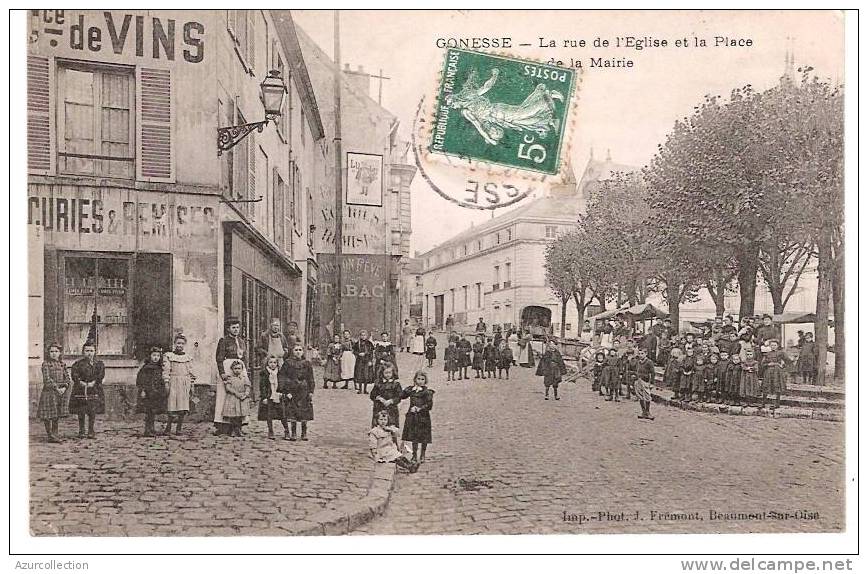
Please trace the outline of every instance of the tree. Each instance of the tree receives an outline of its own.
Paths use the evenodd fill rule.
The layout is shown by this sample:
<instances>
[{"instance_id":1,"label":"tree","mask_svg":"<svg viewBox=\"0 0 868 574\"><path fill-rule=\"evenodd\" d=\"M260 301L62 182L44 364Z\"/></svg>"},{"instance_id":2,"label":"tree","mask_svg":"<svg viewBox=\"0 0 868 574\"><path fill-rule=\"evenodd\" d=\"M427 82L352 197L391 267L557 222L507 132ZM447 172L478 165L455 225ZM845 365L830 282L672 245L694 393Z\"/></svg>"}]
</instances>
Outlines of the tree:
<instances>
[{"instance_id":1,"label":"tree","mask_svg":"<svg viewBox=\"0 0 868 574\"><path fill-rule=\"evenodd\" d=\"M772 241L761 249L759 259L760 273L769 289L773 303L773 313L778 314L783 313L787 303L797 290L800 279L808 264L816 254L810 241L791 240L779 237Z\"/></svg>"},{"instance_id":2,"label":"tree","mask_svg":"<svg viewBox=\"0 0 868 574\"><path fill-rule=\"evenodd\" d=\"M571 241L567 240L568 235L562 235L549 244L546 249L545 260L546 279L552 291L561 300L561 338L565 337L565 330L567 305L578 288L578 283L574 269L575 263L575 250Z\"/></svg>"},{"instance_id":3,"label":"tree","mask_svg":"<svg viewBox=\"0 0 868 574\"><path fill-rule=\"evenodd\" d=\"M579 325L583 324L586 308L597 295L595 283L605 281L602 263L598 255L598 246L592 237L579 226L570 232L560 236L547 246L545 262L547 280L556 296L562 301L561 337L565 337L566 308L567 303L572 297L577 309Z\"/></svg>"}]
</instances>

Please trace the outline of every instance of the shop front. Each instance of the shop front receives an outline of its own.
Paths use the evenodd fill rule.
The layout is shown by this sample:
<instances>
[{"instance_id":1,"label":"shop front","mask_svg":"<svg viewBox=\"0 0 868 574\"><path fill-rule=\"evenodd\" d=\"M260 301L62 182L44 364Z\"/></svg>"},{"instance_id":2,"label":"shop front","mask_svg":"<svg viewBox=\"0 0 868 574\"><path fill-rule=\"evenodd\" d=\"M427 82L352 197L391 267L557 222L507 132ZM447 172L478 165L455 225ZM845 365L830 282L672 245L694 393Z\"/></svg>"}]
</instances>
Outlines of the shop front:
<instances>
[{"instance_id":1,"label":"shop front","mask_svg":"<svg viewBox=\"0 0 868 574\"><path fill-rule=\"evenodd\" d=\"M170 193L115 187L78 186L31 183L28 198L29 259L31 263L29 292L31 385L40 384L39 366L49 343L61 344L68 364L80 357L83 344L90 339L96 343L98 355L106 363L106 386L134 384L136 372L151 345L169 349L174 333L184 333L199 372L210 375L209 352L216 344L214 325L218 323L218 256L217 197L208 195ZM116 401L109 400L108 408L124 411L132 408L127 392L122 389Z\"/></svg>"}]
</instances>

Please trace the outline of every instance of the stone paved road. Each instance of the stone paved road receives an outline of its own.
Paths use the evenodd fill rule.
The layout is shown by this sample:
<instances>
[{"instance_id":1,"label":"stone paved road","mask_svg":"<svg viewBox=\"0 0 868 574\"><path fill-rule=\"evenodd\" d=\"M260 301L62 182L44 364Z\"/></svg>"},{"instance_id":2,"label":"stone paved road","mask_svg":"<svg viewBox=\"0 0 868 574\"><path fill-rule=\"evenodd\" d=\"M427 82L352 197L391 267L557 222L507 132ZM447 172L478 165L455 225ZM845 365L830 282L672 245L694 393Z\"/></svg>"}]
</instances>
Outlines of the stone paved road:
<instances>
[{"instance_id":1,"label":"stone paved road","mask_svg":"<svg viewBox=\"0 0 868 574\"><path fill-rule=\"evenodd\" d=\"M211 425L186 424L182 438L142 438L140 424L97 422L97 440L72 439L77 433L77 419L69 418L62 423L61 432L69 438L61 445L46 443L41 422L33 422L30 429L31 509L31 530L34 535L252 535L261 534L282 535L295 521L335 503L360 499L366 493L373 464L368 457L366 436L370 421L371 400L351 391L318 389L314 395L315 419L310 425L310 442L284 442L279 421L275 423L280 440L267 441L265 422L252 421L244 439L211 436Z\"/></svg>"},{"instance_id":2,"label":"stone paved road","mask_svg":"<svg viewBox=\"0 0 868 574\"><path fill-rule=\"evenodd\" d=\"M590 392L587 381L563 385L562 401L543 401L542 382L527 369L513 369L513 380L469 380L446 383L440 359L432 371L435 396L433 443L427 461L416 475L400 474L387 512L359 530L358 534L386 534L690 532L807 532L843 530L843 424L819 421L714 415L655 406L653 422L637 420L638 406L635 402L605 403ZM710 520L709 511L751 513L808 511L811 518L748 520ZM588 517L585 523L564 520L564 514Z\"/></svg>"}]
</instances>

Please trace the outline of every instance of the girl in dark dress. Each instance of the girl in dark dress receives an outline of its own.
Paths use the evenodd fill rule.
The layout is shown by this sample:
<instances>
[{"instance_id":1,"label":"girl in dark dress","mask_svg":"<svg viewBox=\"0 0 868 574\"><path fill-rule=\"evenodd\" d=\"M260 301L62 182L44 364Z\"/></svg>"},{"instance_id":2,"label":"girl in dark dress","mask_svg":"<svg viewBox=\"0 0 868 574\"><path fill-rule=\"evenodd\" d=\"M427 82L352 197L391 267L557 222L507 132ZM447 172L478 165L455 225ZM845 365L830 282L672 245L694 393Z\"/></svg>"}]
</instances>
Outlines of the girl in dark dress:
<instances>
[{"instance_id":1,"label":"girl in dark dress","mask_svg":"<svg viewBox=\"0 0 868 574\"><path fill-rule=\"evenodd\" d=\"M694 372L691 382L691 394L688 400L699 400L700 402L704 401L707 387L706 373L707 369L705 362L705 358L702 355L696 356Z\"/></svg>"},{"instance_id":2,"label":"girl in dark dress","mask_svg":"<svg viewBox=\"0 0 868 574\"><path fill-rule=\"evenodd\" d=\"M379 381L382 377L382 370L384 365L388 364L392 365L395 376L398 376L397 369L395 347L390 341L389 333L385 331L381 333L381 341L377 341L374 345L374 354L375 360L374 377L371 382Z\"/></svg>"},{"instance_id":3,"label":"girl in dark dress","mask_svg":"<svg viewBox=\"0 0 868 574\"><path fill-rule=\"evenodd\" d=\"M314 413L312 399L315 387L311 363L304 358L304 347L298 343L293 347L292 357L284 362L278 374L279 382L290 398L287 408L287 417L291 424L290 428L291 432L290 441L296 441L297 423L301 422L301 441L307 441L307 423L314 419Z\"/></svg>"},{"instance_id":4,"label":"girl in dark dress","mask_svg":"<svg viewBox=\"0 0 868 574\"><path fill-rule=\"evenodd\" d=\"M605 387L608 395L605 400L608 401L619 401L619 389L620 383L618 370L619 358L616 349L609 349L607 358L601 374L601 387Z\"/></svg>"},{"instance_id":5,"label":"girl in dark dress","mask_svg":"<svg viewBox=\"0 0 868 574\"><path fill-rule=\"evenodd\" d=\"M779 348L779 341L775 339L771 339L766 342L770 349L765 355L762 361L763 365L763 377L761 387L762 402L761 404L764 409L767 397L770 393L775 395L775 401L773 409L777 409L780 405L780 395L786 391L786 380L787 376L786 369L792 362L788 355L784 351Z\"/></svg>"},{"instance_id":6,"label":"girl in dark dress","mask_svg":"<svg viewBox=\"0 0 868 574\"><path fill-rule=\"evenodd\" d=\"M728 397L727 404L732 405L738 404L740 400L740 394L739 396L741 376L741 363L739 353L733 353L730 357L726 373L726 385Z\"/></svg>"},{"instance_id":7,"label":"girl in dark dress","mask_svg":"<svg viewBox=\"0 0 868 574\"><path fill-rule=\"evenodd\" d=\"M483 359L485 372L490 378L494 378L496 374L497 362L497 351L493 343L493 339L489 337L483 351Z\"/></svg>"},{"instance_id":8,"label":"girl in dark dress","mask_svg":"<svg viewBox=\"0 0 868 574\"><path fill-rule=\"evenodd\" d=\"M388 426L400 427L399 418L399 411L398 406L401 400L402 388L395 374L394 367L390 364L385 364L382 368L382 377L374 384L370 394L370 398L373 403L372 422L372 427L377 426L377 419L378 415L381 411L385 411L388 416Z\"/></svg>"},{"instance_id":9,"label":"girl in dark dress","mask_svg":"<svg viewBox=\"0 0 868 574\"><path fill-rule=\"evenodd\" d=\"M592 368L592 372L593 376L592 381L592 391L597 391L601 397L603 395L601 383L602 373L606 359L605 353L601 351L595 354L595 362Z\"/></svg>"},{"instance_id":10,"label":"girl in dark dress","mask_svg":"<svg viewBox=\"0 0 868 574\"><path fill-rule=\"evenodd\" d=\"M369 336L367 330L361 330L359 340L353 345L353 349L356 359L354 373L354 383L358 394L367 393L367 386L374 381L374 366L375 368L374 344L369 340Z\"/></svg>"},{"instance_id":11,"label":"girl in dark dress","mask_svg":"<svg viewBox=\"0 0 868 574\"><path fill-rule=\"evenodd\" d=\"M501 378L501 374L505 371L506 379L509 380L509 370L514 361L514 357L506 339L500 341L500 348L498 354L498 378Z\"/></svg>"},{"instance_id":12,"label":"girl in dark dress","mask_svg":"<svg viewBox=\"0 0 868 574\"><path fill-rule=\"evenodd\" d=\"M281 386L278 357L270 356L266 359L265 366L260 373L259 390L260 402L258 410L258 421L267 421L268 433L268 438L273 440L275 437L273 427L273 420L280 420L284 430L284 439L288 441L290 437L286 411L289 400L286 395L287 390L285 386Z\"/></svg>"},{"instance_id":13,"label":"girl in dark dress","mask_svg":"<svg viewBox=\"0 0 868 574\"><path fill-rule=\"evenodd\" d=\"M690 401L692 394L692 386L695 369L696 359L692 345L685 344L685 356L682 362L682 367L680 384L678 398L684 401Z\"/></svg>"},{"instance_id":14,"label":"girl in dark dress","mask_svg":"<svg viewBox=\"0 0 868 574\"><path fill-rule=\"evenodd\" d=\"M471 356L472 352L472 345L462 333L457 344L458 352L459 367L461 378L465 379L469 378L468 369L472 362Z\"/></svg>"},{"instance_id":15,"label":"girl in dark dress","mask_svg":"<svg viewBox=\"0 0 868 574\"><path fill-rule=\"evenodd\" d=\"M706 399L713 396L719 397L719 372L720 360L718 354L711 354L706 369L706 378L707 384L706 395Z\"/></svg>"},{"instance_id":16,"label":"girl in dark dress","mask_svg":"<svg viewBox=\"0 0 868 574\"><path fill-rule=\"evenodd\" d=\"M427 388L428 380L427 374L418 370L414 376L414 385L404 389L401 394L401 399L410 399L410 406L405 416L405 422L402 435L402 440L412 442L413 462L424 463L427 445L432 442L432 428L430 412L433 408L433 400L434 390ZM417 451L421 444L421 454L417 457Z\"/></svg>"},{"instance_id":17,"label":"girl in dark dress","mask_svg":"<svg viewBox=\"0 0 868 574\"><path fill-rule=\"evenodd\" d=\"M554 341L550 340L544 353L540 360L537 368L536 375L544 377L545 395L544 400L549 400L549 389L552 388L555 400L560 400L558 393L558 388L563 376L566 372L566 367L562 357L556 346Z\"/></svg>"},{"instance_id":18,"label":"girl in dark dress","mask_svg":"<svg viewBox=\"0 0 868 574\"><path fill-rule=\"evenodd\" d=\"M429 368L433 366L433 362L436 358L436 353L437 341L433 334L433 332L429 332L427 337L425 341L425 357L427 360Z\"/></svg>"},{"instance_id":19,"label":"girl in dark dress","mask_svg":"<svg viewBox=\"0 0 868 574\"><path fill-rule=\"evenodd\" d=\"M459 351L455 341L450 340L448 345L444 352L444 369L447 373L447 380L458 380L459 365Z\"/></svg>"},{"instance_id":20,"label":"girl in dark dress","mask_svg":"<svg viewBox=\"0 0 868 574\"><path fill-rule=\"evenodd\" d=\"M59 418L66 416L67 410L64 399L64 395L70 388L72 383L68 369L61 359L62 349L58 344L53 343L48 348L49 358L42 364L43 386L39 399L37 411L37 417L43 421L49 442L56 443L61 442L58 432Z\"/></svg>"},{"instance_id":21,"label":"girl in dark dress","mask_svg":"<svg viewBox=\"0 0 868 574\"><path fill-rule=\"evenodd\" d=\"M473 352L472 367L476 373L475 378L486 378L484 372L484 360L483 356L485 347L483 335L477 335L476 341L473 345Z\"/></svg>"},{"instance_id":22,"label":"girl in dark dress","mask_svg":"<svg viewBox=\"0 0 868 574\"><path fill-rule=\"evenodd\" d=\"M162 360L162 349L158 347L151 347L149 356L137 374L136 385L139 394L136 406L136 413L144 414L144 429L143 436L152 437L156 435L155 424L155 415L166 413L167 399L166 385L163 379L162 372L163 367Z\"/></svg>"},{"instance_id":23,"label":"girl in dark dress","mask_svg":"<svg viewBox=\"0 0 868 574\"><path fill-rule=\"evenodd\" d=\"M799 352L797 363L798 367L798 371L802 376L802 384L816 385L818 367L817 369L818 348L813 339L813 333L805 333Z\"/></svg>"},{"instance_id":24,"label":"girl in dark dress","mask_svg":"<svg viewBox=\"0 0 868 574\"><path fill-rule=\"evenodd\" d=\"M102 383L105 375L104 363L96 358L96 352L95 343L87 342L83 347L84 357L75 362L71 369L71 378L73 382L69 407L69 413L78 415L79 423L79 438L95 439L95 420L97 415L105 413L105 401ZM87 434L85 434L85 418L87 418Z\"/></svg>"}]
</instances>

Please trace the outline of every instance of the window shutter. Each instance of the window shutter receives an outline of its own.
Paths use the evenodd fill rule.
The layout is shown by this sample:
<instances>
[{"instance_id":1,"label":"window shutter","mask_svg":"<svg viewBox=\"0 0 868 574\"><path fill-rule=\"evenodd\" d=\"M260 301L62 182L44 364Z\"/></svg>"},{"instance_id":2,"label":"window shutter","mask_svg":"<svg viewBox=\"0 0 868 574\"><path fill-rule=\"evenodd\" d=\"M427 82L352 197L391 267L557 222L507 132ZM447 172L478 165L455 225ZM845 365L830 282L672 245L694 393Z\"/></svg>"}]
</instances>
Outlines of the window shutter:
<instances>
[{"instance_id":1,"label":"window shutter","mask_svg":"<svg viewBox=\"0 0 868 574\"><path fill-rule=\"evenodd\" d=\"M256 184L256 150L257 150L255 133L251 132L247 138L248 166L248 176L247 199L257 199ZM249 202L245 204L248 208L246 212L248 216L255 220L255 203Z\"/></svg>"},{"instance_id":2,"label":"window shutter","mask_svg":"<svg viewBox=\"0 0 868 574\"><path fill-rule=\"evenodd\" d=\"M27 112L28 172L46 174L50 172L52 163L51 144L50 100L49 95L49 61L47 57L35 56L28 56L27 75Z\"/></svg>"},{"instance_id":3,"label":"window shutter","mask_svg":"<svg viewBox=\"0 0 868 574\"><path fill-rule=\"evenodd\" d=\"M173 124L171 74L169 70L146 68L139 68L137 76L139 116L138 150L137 165L138 171L137 178L144 181L174 182L173 142L172 131Z\"/></svg>"},{"instance_id":4,"label":"window shutter","mask_svg":"<svg viewBox=\"0 0 868 574\"><path fill-rule=\"evenodd\" d=\"M256 35L255 10L247 10L247 59L250 69L251 74L253 74L256 64Z\"/></svg>"}]
</instances>

